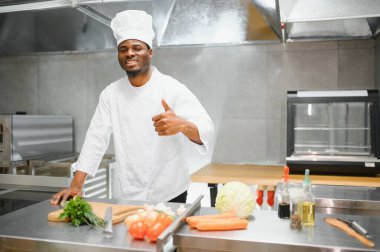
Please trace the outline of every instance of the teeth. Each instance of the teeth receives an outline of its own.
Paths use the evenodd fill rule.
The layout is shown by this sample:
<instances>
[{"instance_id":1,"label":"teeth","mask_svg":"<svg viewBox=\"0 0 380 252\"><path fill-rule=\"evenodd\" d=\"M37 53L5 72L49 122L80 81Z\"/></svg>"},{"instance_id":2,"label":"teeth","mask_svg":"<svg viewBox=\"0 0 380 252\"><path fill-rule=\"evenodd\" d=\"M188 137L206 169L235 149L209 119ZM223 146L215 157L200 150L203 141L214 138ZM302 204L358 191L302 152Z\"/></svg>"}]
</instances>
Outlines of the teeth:
<instances>
[{"instance_id":1,"label":"teeth","mask_svg":"<svg viewBox=\"0 0 380 252\"><path fill-rule=\"evenodd\" d=\"M137 61L133 60L131 61L127 61L126 63L127 65L131 65L136 64Z\"/></svg>"}]
</instances>

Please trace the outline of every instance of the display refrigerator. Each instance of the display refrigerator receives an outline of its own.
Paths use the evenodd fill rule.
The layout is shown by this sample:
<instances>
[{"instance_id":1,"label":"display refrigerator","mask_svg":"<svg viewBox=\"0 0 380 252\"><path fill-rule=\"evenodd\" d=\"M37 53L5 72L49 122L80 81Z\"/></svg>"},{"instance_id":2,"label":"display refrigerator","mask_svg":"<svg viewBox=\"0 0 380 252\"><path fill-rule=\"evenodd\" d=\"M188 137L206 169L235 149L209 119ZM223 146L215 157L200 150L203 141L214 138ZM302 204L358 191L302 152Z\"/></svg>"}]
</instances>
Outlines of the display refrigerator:
<instances>
[{"instance_id":1,"label":"display refrigerator","mask_svg":"<svg viewBox=\"0 0 380 252\"><path fill-rule=\"evenodd\" d=\"M380 170L379 101L379 95L378 90L342 90L340 91L288 91L287 96L287 154L286 161L291 173L303 173L305 169L310 169L311 173L318 174L374 175L379 174Z\"/></svg>"}]
</instances>

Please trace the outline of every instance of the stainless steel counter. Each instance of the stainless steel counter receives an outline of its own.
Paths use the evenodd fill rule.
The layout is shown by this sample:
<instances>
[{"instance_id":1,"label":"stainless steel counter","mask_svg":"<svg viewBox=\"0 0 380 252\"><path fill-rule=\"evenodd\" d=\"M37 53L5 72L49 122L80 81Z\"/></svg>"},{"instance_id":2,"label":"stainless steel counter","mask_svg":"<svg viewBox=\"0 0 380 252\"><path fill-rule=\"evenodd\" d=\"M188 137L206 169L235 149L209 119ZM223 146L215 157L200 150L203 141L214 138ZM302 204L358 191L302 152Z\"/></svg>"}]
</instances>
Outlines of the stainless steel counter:
<instances>
[{"instance_id":1,"label":"stainless steel counter","mask_svg":"<svg viewBox=\"0 0 380 252\"><path fill-rule=\"evenodd\" d=\"M173 230L173 243L168 242L162 251L172 251L176 246L178 251L237 251L241 252L250 251L355 251L380 251L380 214L362 215L316 213L316 226L312 228L305 228L301 231L291 230L289 220L278 219L276 211L263 211L255 210L249 221L248 229L244 230L219 232L202 232L189 229L187 225L180 226ZM102 230L83 226L76 228L67 223L53 223L47 221L47 214L56 208L49 205L48 201L43 201L0 217L0 251L36 251L40 252L51 251L109 251L113 252L120 251L158 251L156 244L149 244L144 241L138 241L132 240L123 222L114 226L114 239L107 239L103 237ZM359 241L328 225L323 222L323 217L336 217L356 220L371 233L376 246L372 249L364 246ZM201 208L194 214L209 214L216 213L216 208ZM145 202L119 201L107 201L109 202L123 204L143 205ZM180 204L172 203L166 203L174 209Z\"/></svg>"},{"instance_id":2,"label":"stainless steel counter","mask_svg":"<svg viewBox=\"0 0 380 252\"><path fill-rule=\"evenodd\" d=\"M58 208L50 206L48 201L44 201L2 216L0 216L0 251L36 251L41 252L50 251L79 251L83 252L90 251L94 252L101 251L109 251L113 252L120 251L157 251L156 245L141 241L132 240L131 236L127 232L127 228L123 222L113 226L114 236L112 239L103 238L102 229L92 228L88 226L81 226L76 228L67 223L56 223L47 221L47 214ZM172 251L172 247L171 242L168 242L162 251ZM117 202L113 201L113 203L141 205L141 202ZM173 204L166 203L170 206L179 206L179 204L171 203Z\"/></svg>"},{"instance_id":3,"label":"stainless steel counter","mask_svg":"<svg viewBox=\"0 0 380 252\"><path fill-rule=\"evenodd\" d=\"M380 215L375 216L329 215L318 213L316 215L316 225L312 228L304 228L300 231L290 229L290 220L278 219L276 211L263 211L255 210L250 220L247 230L226 231L212 232L202 232L192 229L187 226L183 226L173 237L173 244L177 247L177 251L237 251L241 252L280 251L306 251L310 252L317 251L380 251ZM344 233L324 223L323 217L337 217L350 219L354 219L367 228L372 235L376 244L375 248L368 248L355 239L350 237ZM201 208L199 214L210 214L216 212L215 208Z\"/></svg>"}]
</instances>

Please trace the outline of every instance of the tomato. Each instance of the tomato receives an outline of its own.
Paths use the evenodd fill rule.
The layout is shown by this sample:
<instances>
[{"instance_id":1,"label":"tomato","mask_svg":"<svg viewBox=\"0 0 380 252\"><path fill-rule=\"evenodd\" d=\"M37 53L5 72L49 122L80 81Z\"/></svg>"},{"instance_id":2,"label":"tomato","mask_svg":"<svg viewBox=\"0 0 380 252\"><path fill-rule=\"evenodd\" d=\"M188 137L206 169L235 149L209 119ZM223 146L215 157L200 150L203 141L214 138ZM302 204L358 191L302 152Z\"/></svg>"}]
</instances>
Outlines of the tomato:
<instances>
[{"instance_id":1,"label":"tomato","mask_svg":"<svg viewBox=\"0 0 380 252\"><path fill-rule=\"evenodd\" d=\"M167 226L161 222L156 222L153 226L149 228L146 234L146 237L145 237L148 242L156 242L159 235L165 230Z\"/></svg>"},{"instance_id":2,"label":"tomato","mask_svg":"<svg viewBox=\"0 0 380 252\"><path fill-rule=\"evenodd\" d=\"M169 226L173 221L173 219L171 217L164 213L161 213L157 216L156 221L156 222L160 222L160 223L164 224L165 227Z\"/></svg>"},{"instance_id":3,"label":"tomato","mask_svg":"<svg viewBox=\"0 0 380 252\"><path fill-rule=\"evenodd\" d=\"M134 239L142 240L146 234L148 230L148 226L142 221L137 221L133 223L129 229L128 233L129 232L132 235Z\"/></svg>"},{"instance_id":4,"label":"tomato","mask_svg":"<svg viewBox=\"0 0 380 252\"><path fill-rule=\"evenodd\" d=\"M142 221L143 220L139 214L134 214L129 216L125 219L125 223L129 228L133 225L132 224L138 221Z\"/></svg>"},{"instance_id":5,"label":"tomato","mask_svg":"<svg viewBox=\"0 0 380 252\"><path fill-rule=\"evenodd\" d=\"M144 220L148 212L146 210L142 209L138 209L137 211L137 215L139 216L141 220Z\"/></svg>"},{"instance_id":6,"label":"tomato","mask_svg":"<svg viewBox=\"0 0 380 252\"><path fill-rule=\"evenodd\" d=\"M148 212L144 220L144 223L149 227L153 226L153 225L156 221L157 218L159 214L157 211L151 211L149 212Z\"/></svg>"}]
</instances>

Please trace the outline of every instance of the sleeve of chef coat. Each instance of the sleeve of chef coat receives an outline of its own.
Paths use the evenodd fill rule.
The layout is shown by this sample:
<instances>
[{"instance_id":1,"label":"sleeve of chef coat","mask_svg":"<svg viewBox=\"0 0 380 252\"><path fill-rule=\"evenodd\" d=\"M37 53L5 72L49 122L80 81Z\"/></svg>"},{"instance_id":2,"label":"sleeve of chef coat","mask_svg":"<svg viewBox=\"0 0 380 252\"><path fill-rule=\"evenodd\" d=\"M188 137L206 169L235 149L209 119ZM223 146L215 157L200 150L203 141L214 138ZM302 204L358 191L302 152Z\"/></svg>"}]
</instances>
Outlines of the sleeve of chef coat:
<instances>
[{"instance_id":1,"label":"sleeve of chef coat","mask_svg":"<svg viewBox=\"0 0 380 252\"><path fill-rule=\"evenodd\" d=\"M110 98L109 93L110 90L106 88L100 95L99 102L92 119L88 130L85 139L80 155L76 163L72 165L73 171L77 170L82 171L86 173L91 176L95 176L99 165L109 144L109 141L112 131L110 115L110 109L109 102Z\"/></svg>"},{"instance_id":2,"label":"sleeve of chef coat","mask_svg":"<svg viewBox=\"0 0 380 252\"><path fill-rule=\"evenodd\" d=\"M184 85L180 84L181 88L179 93L177 94L176 99L175 108L173 108L174 112L179 116L186 120L191 122L196 125L199 131L200 137L203 145L201 145L194 143L198 151L202 154L206 154L210 149L210 145L214 130L214 125L210 117L195 95Z\"/></svg>"}]
</instances>

